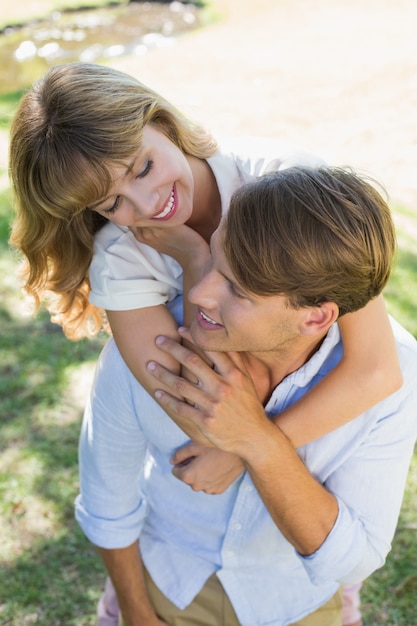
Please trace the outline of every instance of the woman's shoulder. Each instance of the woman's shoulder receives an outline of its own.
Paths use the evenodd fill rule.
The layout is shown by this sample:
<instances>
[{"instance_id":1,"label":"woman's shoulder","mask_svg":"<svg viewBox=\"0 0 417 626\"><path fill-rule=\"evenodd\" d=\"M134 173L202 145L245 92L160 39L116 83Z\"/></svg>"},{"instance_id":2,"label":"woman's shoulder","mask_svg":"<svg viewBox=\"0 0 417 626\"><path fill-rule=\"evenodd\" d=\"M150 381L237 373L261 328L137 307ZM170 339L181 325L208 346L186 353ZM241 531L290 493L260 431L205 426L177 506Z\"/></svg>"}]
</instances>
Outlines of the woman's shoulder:
<instances>
[{"instance_id":1,"label":"woman's shoulder","mask_svg":"<svg viewBox=\"0 0 417 626\"><path fill-rule=\"evenodd\" d=\"M129 238L128 235L130 232L129 228L127 227L120 226L110 221L109 221L95 234L94 239L95 247L105 249L122 238Z\"/></svg>"}]
</instances>

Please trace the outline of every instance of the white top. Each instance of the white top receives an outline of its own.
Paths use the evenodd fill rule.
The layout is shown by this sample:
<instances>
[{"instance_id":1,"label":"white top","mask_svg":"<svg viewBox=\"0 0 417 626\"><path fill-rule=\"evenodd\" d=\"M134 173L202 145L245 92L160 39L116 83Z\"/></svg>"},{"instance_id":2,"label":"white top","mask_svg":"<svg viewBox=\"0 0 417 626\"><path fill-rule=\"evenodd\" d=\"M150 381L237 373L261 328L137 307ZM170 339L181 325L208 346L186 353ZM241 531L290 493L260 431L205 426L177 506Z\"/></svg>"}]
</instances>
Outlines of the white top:
<instances>
[{"instance_id":1,"label":"white top","mask_svg":"<svg viewBox=\"0 0 417 626\"><path fill-rule=\"evenodd\" d=\"M89 298L91 303L98 307L108 310L130 310L163 304L171 301L182 292L182 268L172 257L158 252L151 247L137 240L129 229L109 222L96 234L93 259L89 271L91 290ZM267 139L245 137L239 140L231 140L233 150L220 150L207 160L216 180L220 193L222 215L227 212L232 194L236 188L268 172L281 170L296 165L317 166L323 163L315 156L285 143Z\"/></svg>"}]
</instances>

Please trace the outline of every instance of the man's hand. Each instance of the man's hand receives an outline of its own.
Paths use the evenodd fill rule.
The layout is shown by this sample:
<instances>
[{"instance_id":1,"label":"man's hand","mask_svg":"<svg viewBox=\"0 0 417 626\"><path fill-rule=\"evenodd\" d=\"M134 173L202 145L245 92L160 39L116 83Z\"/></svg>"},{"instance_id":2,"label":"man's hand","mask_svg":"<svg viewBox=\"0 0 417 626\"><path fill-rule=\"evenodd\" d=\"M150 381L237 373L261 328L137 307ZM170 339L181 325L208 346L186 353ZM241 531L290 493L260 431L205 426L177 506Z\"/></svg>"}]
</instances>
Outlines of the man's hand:
<instances>
[{"instance_id":1,"label":"man's hand","mask_svg":"<svg viewBox=\"0 0 417 626\"><path fill-rule=\"evenodd\" d=\"M204 445L210 444L224 451L234 453L245 459L245 449L250 448L254 452L260 437L266 436L272 425L267 418L252 381L247 371L241 355L237 353L208 353L214 366L214 370L197 355L182 345L166 337L158 337L156 341L159 348L171 355L195 377L196 383L191 382L180 376L175 375L154 361L148 364L148 371L182 400L162 391L157 391L155 395L158 402L177 424L188 434L188 428L196 426L200 434L197 437L193 431L193 440ZM182 336L190 339L189 334L182 332Z\"/></svg>"},{"instance_id":2,"label":"man's hand","mask_svg":"<svg viewBox=\"0 0 417 626\"><path fill-rule=\"evenodd\" d=\"M169 626L166 622L158 617L148 595L138 540L126 548L112 549L106 549L98 547L98 551L112 580L117 594L118 602L125 626Z\"/></svg>"},{"instance_id":3,"label":"man's hand","mask_svg":"<svg viewBox=\"0 0 417 626\"><path fill-rule=\"evenodd\" d=\"M175 477L187 484L195 491L202 491L208 494L214 495L223 493L241 474L245 470L242 462L236 455L221 451L215 448L209 448L191 442L176 451L171 460L174 466L172 472Z\"/></svg>"}]
</instances>

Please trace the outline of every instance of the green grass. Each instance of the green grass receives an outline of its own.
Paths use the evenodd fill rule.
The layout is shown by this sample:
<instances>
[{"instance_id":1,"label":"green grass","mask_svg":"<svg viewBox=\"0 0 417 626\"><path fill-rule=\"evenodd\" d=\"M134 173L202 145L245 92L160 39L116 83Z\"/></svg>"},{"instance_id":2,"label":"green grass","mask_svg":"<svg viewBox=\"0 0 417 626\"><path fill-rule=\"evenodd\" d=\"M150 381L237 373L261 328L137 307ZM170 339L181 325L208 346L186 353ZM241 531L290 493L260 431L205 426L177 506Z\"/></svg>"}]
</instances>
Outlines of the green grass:
<instances>
[{"instance_id":1,"label":"green grass","mask_svg":"<svg viewBox=\"0 0 417 626\"><path fill-rule=\"evenodd\" d=\"M0 192L0 493L0 526L2 530L0 558L0 623L9 626L20 626L28 624L75 626L92 626L95 622L95 608L104 579L104 571L95 549L86 539L74 520L73 502L78 490L77 445L84 397L90 383L94 366L105 338L74 343L67 340L59 327L50 323L48 314L43 312L34 317L30 315L17 283L16 272L17 263L7 244L11 214L9 190L4 187ZM0 116L4 115L4 97L0 102Z\"/></svg>"},{"instance_id":2,"label":"green grass","mask_svg":"<svg viewBox=\"0 0 417 626\"><path fill-rule=\"evenodd\" d=\"M0 441L0 521L2 548L0 554L0 623L9 626L36 624L44 626L94 626L95 608L104 579L104 571L99 558L74 521L73 501L78 491L77 448L83 401L90 382L94 365L105 338L73 343L66 339L59 328L51 324L46 313L28 316L16 279L16 259L7 246L11 213L8 191L4 183L0 193ZM399 524L386 565L365 582L362 593L363 611L367 626L414 626L416 622L415 600L417 592L417 458L415 454L409 476ZM400 250L396 267L386 291L388 310L417 337L417 254L416 247L417 217L409 207L394 206ZM6 127L19 95L0 99L0 116Z\"/></svg>"},{"instance_id":3,"label":"green grass","mask_svg":"<svg viewBox=\"0 0 417 626\"><path fill-rule=\"evenodd\" d=\"M0 94L0 130L7 131L10 125L11 120L13 113L16 109L18 103L23 95L24 91L21 90L13 92L4 94Z\"/></svg>"}]
</instances>

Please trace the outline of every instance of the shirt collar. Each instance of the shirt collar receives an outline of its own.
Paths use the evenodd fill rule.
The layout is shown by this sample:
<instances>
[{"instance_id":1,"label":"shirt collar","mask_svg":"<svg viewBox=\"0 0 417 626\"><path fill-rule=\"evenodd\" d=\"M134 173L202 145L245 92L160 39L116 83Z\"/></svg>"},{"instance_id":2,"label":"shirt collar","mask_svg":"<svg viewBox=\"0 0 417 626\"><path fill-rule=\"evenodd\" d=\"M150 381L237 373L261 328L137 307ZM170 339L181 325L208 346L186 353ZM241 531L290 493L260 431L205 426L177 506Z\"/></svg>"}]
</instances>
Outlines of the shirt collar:
<instances>
[{"instance_id":1,"label":"shirt collar","mask_svg":"<svg viewBox=\"0 0 417 626\"><path fill-rule=\"evenodd\" d=\"M319 348L305 364L290 374L279 384L271 395L266 408L268 412L276 403L277 397L281 395L283 388L287 389L291 386L296 386L302 388L310 386L312 381L319 373L324 376L328 371L334 367L335 363L334 359L328 359L334 348L340 343L340 331L337 323L334 323L329 329L327 334Z\"/></svg>"}]
</instances>

